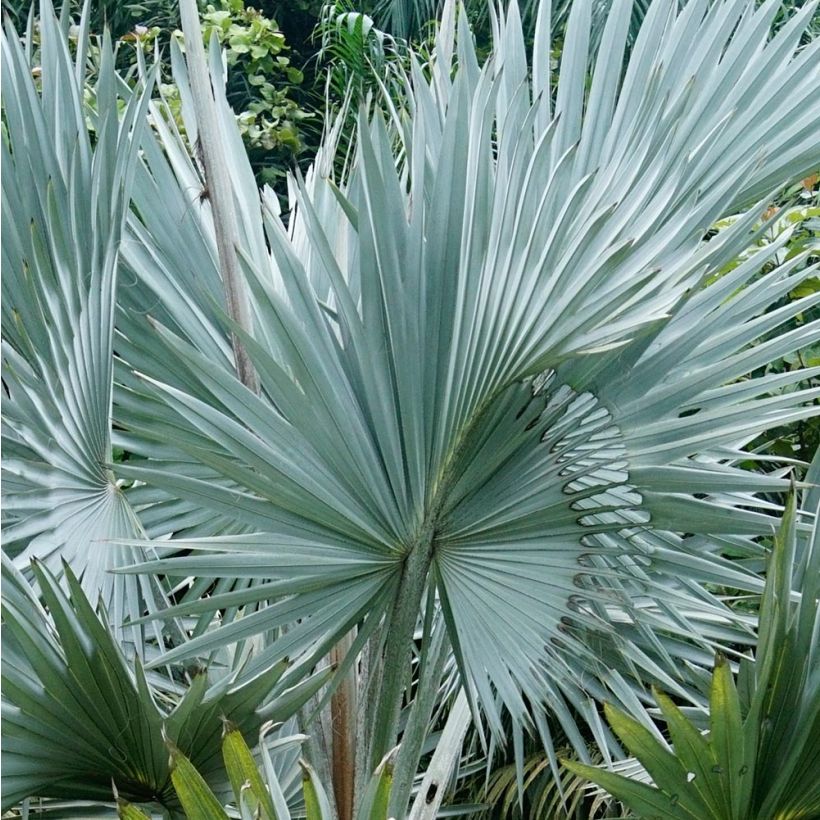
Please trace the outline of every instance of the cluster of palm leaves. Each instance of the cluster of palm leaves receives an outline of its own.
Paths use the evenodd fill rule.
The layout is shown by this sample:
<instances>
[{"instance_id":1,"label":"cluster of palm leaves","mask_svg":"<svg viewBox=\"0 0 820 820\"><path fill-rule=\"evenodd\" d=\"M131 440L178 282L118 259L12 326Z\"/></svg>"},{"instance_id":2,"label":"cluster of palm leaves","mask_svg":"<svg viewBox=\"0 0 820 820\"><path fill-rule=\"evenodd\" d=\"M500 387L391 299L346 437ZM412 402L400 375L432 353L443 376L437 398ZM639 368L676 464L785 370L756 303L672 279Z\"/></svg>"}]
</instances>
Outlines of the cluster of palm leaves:
<instances>
[{"instance_id":1,"label":"cluster of palm leaves","mask_svg":"<svg viewBox=\"0 0 820 820\"><path fill-rule=\"evenodd\" d=\"M555 773L557 731L587 761L590 740L607 762L624 752L599 712L605 700L658 734L647 712L652 684L693 710L704 708L715 648L732 657L755 641L757 619L723 592L762 594L768 538L780 524L790 465L748 469L759 433L816 414L818 367L770 374L768 363L818 340L820 322L804 321L820 297L784 298L815 273L806 253L782 260L783 239L744 255L769 225L763 215L779 189L820 166L820 40L800 45L814 9L810 4L770 35L781 2L654 0L631 47L632 0L614 0L595 47L592 0L575 0L567 19L557 88L550 63L551 3L542 2L529 55L516 3L493 15L494 55L480 65L465 15L446 3L429 63L410 60L400 96L367 101L358 112L354 159L334 174L338 129L330 126L311 172L291 181L291 208L283 214L272 190L258 190L225 95L222 55L172 43L170 59L183 102L184 134L167 115L147 66L136 90L117 76L108 41L94 86L85 83L88 7L76 29L44 0L37 38L7 28L3 40L4 663L3 809L30 798L114 803L114 795L175 816L182 811L165 740L199 771L218 800L252 812L219 764L219 715L227 716L250 744L271 716L309 737L301 750L325 788L328 816L351 819L377 797L386 817L434 817L459 766L469 727L489 760L496 745L511 745L522 787L525 736L538 738ZM199 43L194 2L183 0L186 43ZM307 794L294 787L289 812L309 811ZM709 228L729 214L740 216L718 234Z\"/></svg>"},{"instance_id":2,"label":"cluster of palm leaves","mask_svg":"<svg viewBox=\"0 0 820 820\"><path fill-rule=\"evenodd\" d=\"M814 774L820 750L820 683L816 632L820 617L820 526L816 521L811 535L805 540L798 538L793 498L776 539L760 613L759 640L756 658L742 657L736 684L726 657L717 656L710 693L708 734L704 736L697 721L689 720L670 698L659 691L655 695L674 743L673 751L634 720L615 709L607 709L609 722L630 751L644 764L653 785L572 762L565 763L573 772L586 774L630 805L640 817L752 819L781 817L810 818L820 808L820 784ZM805 500L806 512L817 515L820 498L816 482ZM808 478L817 482L819 462Z\"/></svg>"}]
</instances>

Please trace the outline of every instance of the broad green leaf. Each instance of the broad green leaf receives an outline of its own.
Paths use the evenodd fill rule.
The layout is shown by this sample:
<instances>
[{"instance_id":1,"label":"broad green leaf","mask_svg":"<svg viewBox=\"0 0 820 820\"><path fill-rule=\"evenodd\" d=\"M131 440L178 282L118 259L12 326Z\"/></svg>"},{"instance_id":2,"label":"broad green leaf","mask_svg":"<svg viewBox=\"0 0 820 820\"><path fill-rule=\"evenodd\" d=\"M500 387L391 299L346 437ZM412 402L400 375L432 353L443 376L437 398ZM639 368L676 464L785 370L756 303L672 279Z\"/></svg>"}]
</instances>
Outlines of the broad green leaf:
<instances>
[{"instance_id":1,"label":"broad green leaf","mask_svg":"<svg viewBox=\"0 0 820 820\"><path fill-rule=\"evenodd\" d=\"M229 722L225 721L223 730L222 749L226 770L233 790L237 805L244 804L250 811L253 816L257 816L262 820L281 820L275 810L269 793L260 774L253 756L240 731Z\"/></svg>"},{"instance_id":2,"label":"broad green leaf","mask_svg":"<svg viewBox=\"0 0 820 820\"><path fill-rule=\"evenodd\" d=\"M606 703L605 710L607 721L631 754L642 762L657 788L665 797L670 799L675 795L675 803L682 810L693 816L709 816L709 807L701 798L681 760L666 748L641 724Z\"/></svg>"},{"instance_id":3,"label":"broad green leaf","mask_svg":"<svg viewBox=\"0 0 820 820\"><path fill-rule=\"evenodd\" d=\"M224 808L196 769L171 741L166 741L171 760L171 780L187 817L205 820L228 820L228 815Z\"/></svg>"},{"instance_id":4,"label":"broad green leaf","mask_svg":"<svg viewBox=\"0 0 820 820\"><path fill-rule=\"evenodd\" d=\"M703 820L703 816L693 815L679 806L677 800L647 785L601 769L574 761L562 760L562 765L570 771L588 778L602 787L618 799L633 808L643 820Z\"/></svg>"},{"instance_id":5,"label":"broad green leaf","mask_svg":"<svg viewBox=\"0 0 820 820\"><path fill-rule=\"evenodd\" d=\"M722 781L723 769L709 740L701 734L667 695L656 689L653 693L665 719L675 752L683 767L694 775L691 781L691 786L700 796L707 810L716 816L720 816L724 809Z\"/></svg>"},{"instance_id":6,"label":"broad green leaf","mask_svg":"<svg viewBox=\"0 0 820 820\"><path fill-rule=\"evenodd\" d=\"M300 759L300 765L302 769L302 784L305 804L306 820L331 820L333 815L327 795L315 771L306 761Z\"/></svg>"},{"instance_id":7,"label":"broad green leaf","mask_svg":"<svg viewBox=\"0 0 820 820\"><path fill-rule=\"evenodd\" d=\"M719 777L723 796L725 817L740 819L748 815L751 782L754 775L746 758L746 746L739 698L729 663L723 655L718 655L715 662L710 699L710 728L709 741L717 764L720 768Z\"/></svg>"},{"instance_id":8,"label":"broad green leaf","mask_svg":"<svg viewBox=\"0 0 820 820\"><path fill-rule=\"evenodd\" d=\"M358 807L357 814L357 820L388 820L388 809L394 777L393 776L398 746L384 758L370 778Z\"/></svg>"}]
</instances>

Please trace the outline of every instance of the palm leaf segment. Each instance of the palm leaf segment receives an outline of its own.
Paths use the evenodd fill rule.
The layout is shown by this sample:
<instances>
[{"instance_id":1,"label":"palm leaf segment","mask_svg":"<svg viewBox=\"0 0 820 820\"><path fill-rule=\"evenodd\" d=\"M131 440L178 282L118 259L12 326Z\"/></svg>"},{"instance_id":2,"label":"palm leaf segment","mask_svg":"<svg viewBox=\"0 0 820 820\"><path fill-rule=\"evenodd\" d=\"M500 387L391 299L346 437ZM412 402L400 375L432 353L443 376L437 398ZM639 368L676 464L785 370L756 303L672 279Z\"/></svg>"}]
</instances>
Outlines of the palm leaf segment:
<instances>
[{"instance_id":1,"label":"palm leaf segment","mask_svg":"<svg viewBox=\"0 0 820 820\"><path fill-rule=\"evenodd\" d=\"M3 94L5 137L2 142L3 232L3 336L4 384L8 392L3 405L3 476L4 548L24 569L35 556L59 575L63 561L70 563L92 600L100 596L109 608L117 634L123 636L122 624L162 605L162 591L156 582L108 574L107 569L132 563L143 554L132 547L110 544L111 540L143 537L143 531L108 466L112 460L110 428L113 359L112 344L118 249L148 96L127 92L122 115L110 41L103 44L99 80L92 90L96 105L89 111L83 100L87 50L87 13L79 32L75 63L50 3L43 4L38 66L30 37L26 53L10 23L3 41ZM129 631L128 639L142 652L142 636Z\"/></svg>"},{"instance_id":2,"label":"palm leaf segment","mask_svg":"<svg viewBox=\"0 0 820 820\"><path fill-rule=\"evenodd\" d=\"M205 652L219 644L299 619L299 624L256 656L260 668L284 651L322 652L355 623L363 640L383 617L398 617L395 600L420 599L425 582L435 583L468 691L498 728L500 702L523 722L531 704L547 703L577 739L567 702L587 714L590 694L632 698L623 675L638 671L678 692L677 670L710 663L712 644L749 635L704 584L760 590L758 575L721 552L758 558L754 535L770 532L779 510L756 494L786 487L784 480L739 470L745 445L767 427L807 416L816 390L782 391L817 371L759 376L766 363L817 338L817 323L781 330L791 317L816 303L817 295L768 310L810 273L799 258L780 265L774 244L722 277L714 276L754 241L770 190L818 165L818 42L795 51L813 5L768 39L777 1L755 8L744 0L653 3L622 75L630 3L614 3L587 88L590 3L573 4L554 107L550 88L548 3L537 27L531 79L516 7L497 21L495 57L479 68L465 20L446 10L429 79L414 66L403 110L388 129L379 116L360 115L357 163L340 193L317 172L294 191L298 204L287 231L267 202L264 218L270 252L260 238L256 190L243 183L239 153L232 150L255 327L246 341L263 389L257 396L239 385L224 357L217 366L177 312L173 332L157 331L165 352L139 356L148 335L125 332L144 381L125 380L122 418L145 443L165 435L185 456L174 459L147 446L144 465L124 473L231 516L255 534L176 542L207 553L148 565L167 574L268 578L254 588L189 605L188 612L275 601L257 612L175 649L169 658ZM746 207L745 215L707 242L704 231L720 217ZM161 235L141 232L155 260L167 250ZM185 468L192 459L222 478L221 483L205 480ZM128 263L147 280L158 272L133 253Z\"/></svg>"}]
</instances>

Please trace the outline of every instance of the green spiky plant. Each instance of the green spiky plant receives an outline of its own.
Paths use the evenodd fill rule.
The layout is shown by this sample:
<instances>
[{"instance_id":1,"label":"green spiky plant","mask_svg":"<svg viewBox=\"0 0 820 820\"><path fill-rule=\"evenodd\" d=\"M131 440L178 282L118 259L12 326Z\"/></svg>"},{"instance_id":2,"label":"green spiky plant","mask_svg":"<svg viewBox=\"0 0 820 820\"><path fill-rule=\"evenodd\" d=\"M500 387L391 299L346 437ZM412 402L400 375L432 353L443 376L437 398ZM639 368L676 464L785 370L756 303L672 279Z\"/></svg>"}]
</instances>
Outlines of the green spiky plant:
<instances>
[{"instance_id":1,"label":"green spiky plant","mask_svg":"<svg viewBox=\"0 0 820 820\"><path fill-rule=\"evenodd\" d=\"M3 809L33 795L111 802L112 785L122 800L154 804L175 818L181 809L173 782L173 762L165 748L171 743L175 754L185 754L221 795L231 788L219 761L220 715L232 715L234 733L254 737L265 720L285 721L326 682L327 673L292 688L281 685L289 664L285 660L253 680L239 681L218 671L195 670L188 684L146 674L138 659L129 664L110 629L104 612L98 617L70 569L65 569L66 594L46 568L35 563L34 572L44 609L28 583L3 554L3 670Z\"/></svg>"},{"instance_id":2,"label":"green spiky plant","mask_svg":"<svg viewBox=\"0 0 820 820\"><path fill-rule=\"evenodd\" d=\"M736 682L729 663L723 655L717 657L711 685L708 736L687 719L675 703L660 691L654 693L673 742L672 750L626 714L608 705L606 714L613 729L655 782L651 785L576 762L563 762L572 773L584 775L610 792L646 820L785 820L809 820L820 815L820 783L815 775L820 748L820 650L817 639L820 610L820 524L815 523L812 535L800 550L796 528L795 500L793 496L775 543L760 613L760 635L755 658L742 657ZM807 496L817 502L820 498L816 491ZM819 508L807 510L815 517Z\"/></svg>"},{"instance_id":3,"label":"green spiky plant","mask_svg":"<svg viewBox=\"0 0 820 820\"><path fill-rule=\"evenodd\" d=\"M34 557L61 574L61 557L157 673L188 663L222 664L239 686L291 658L290 685L333 663L333 684L300 715L310 758L340 819L356 816L372 773L397 743L390 816L433 817L444 795L470 719L501 743L506 718L520 767L524 732L536 734L554 756L549 721L556 721L582 757L590 735L606 755L619 753L595 706L603 698L640 717L648 682L698 706L715 647L752 643L755 620L726 606L715 587L760 592L765 548L759 541L779 520L787 476L741 469L759 432L815 414L818 389L800 387L818 368L766 375L766 363L819 338L817 321L788 330L790 318L817 305L817 294L771 308L813 274L803 255L774 266L777 242L717 278L767 228L761 217L775 191L819 166L818 42L797 48L814 8L808 6L770 38L777 0L755 9L743 0L655 0L624 66L632 0L614 2L595 55L589 55L592 3L577 0L568 19L557 91L551 87L549 2L543 4L529 61L515 4L497 20L494 57L479 66L465 17L446 5L430 71L410 68L403 105L359 112L356 157L346 177L330 179L336 134L330 131L312 172L292 182L292 210L282 215L271 191L258 191L224 94L220 52L171 49L186 122L184 140L161 110L102 70L96 91L82 93L82 54L72 63L56 22L45 23L39 72L10 28L4 41L3 102L5 414L7 548L25 573ZM452 657L462 688L410 804L443 675ZM181 5L189 43L198 43L194 3ZM739 210L744 215L714 236L708 228ZM139 130L143 104L151 126ZM42 775L32 754L29 777Z\"/></svg>"}]
</instances>

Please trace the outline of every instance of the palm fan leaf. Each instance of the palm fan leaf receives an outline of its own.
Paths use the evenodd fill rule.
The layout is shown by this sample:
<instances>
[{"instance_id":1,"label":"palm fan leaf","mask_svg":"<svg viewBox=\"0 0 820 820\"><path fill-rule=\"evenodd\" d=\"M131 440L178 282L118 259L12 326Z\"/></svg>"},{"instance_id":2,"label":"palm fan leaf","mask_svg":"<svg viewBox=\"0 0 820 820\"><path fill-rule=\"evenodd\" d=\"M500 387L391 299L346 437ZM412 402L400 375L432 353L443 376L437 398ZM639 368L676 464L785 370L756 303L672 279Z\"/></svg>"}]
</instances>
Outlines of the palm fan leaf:
<instances>
[{"instance_id":1,"label":"palm fan leaf","mask_svg":"<svg viewBox=\"0 0 820 820\"><path fill-rule=\"evenodd\" d=\"M72 567L92 600L101 594L118 635L125 635L122 623L163 606L163 591L157 583L109 574L108 569L133 563L144 553L113 540L144 537L144 532L111 471L112 340L119 245L148 94L127 94L122 115L110 41L103 43L99 78L93 90L95 105L90 112L83 102L88 7L80 30L75 62L49 2L43 4L38 67L8 24L3 41L3 263L3 352L6 398L3 408L3 474L4 548L23 569L36 557L60 575L63 560ZM128 630L127 639L142 653L142 635Z\"/></svg>"},{"instance_id":2,"label":"palm fan leaf","mask_svg":"<svg viewBox=\"0 0 820 820\"><path fill-rule=\"evenodd\" d=\"M777 246L765 248L725 275L717 276L766 229L760 218L774 189L818 166L818 42L797 48L814 6L808 6L769 39L776 0L755 9L743 0L653 3L623 71L631 3L614 2L587 84L591 3L572 5L554 108L550 86L548 4L537 27L531 75L516 5L497 20L494 58L479 67L465 19L446 7L430 76L413 66L402 112L360 114L356 163L349 179L333 182L317 174L293 184L295 208L286 227L268 199L261 209L232 131L228 146L242 231L240 246L255 321L250 333L220 322L242 336L261 382L258 395L237 381L227 355L215 362L176 300L166 299L139 258L162 259L174 237L144 230L129 262L171 318L142 333L123 318L121 357L133 370L122 378L117 415L137 442L168 441L184 458L158 448L121 474L234 519L245 533L168 542L198 554L144 564L138 569L178 576L261 578L265 583L184 605L178 612L203 615L228 606L259 610L176 647L165 661L207 653L224 642L271 630L274 637L247 668L258 672L286 652L316 659L356 623L362 627L354 649L379 628L387 677L401 678L425 587L435 585L473 709L499 732L502 705L518 723L541 729L540 707L552 709L579 752L584 748L575 721L588 720L601 743L612 744L595 711L594 696L636 704L632 681L646 678L691 699L716 645L753 640L753 628L711 592L712 585L759 591L763 584L751 563L725 557L761 558L756 536L770 532L781 510L759 494L785 490L786 478L742 470L749 444L763 430L814 414L818 389L798 387L815 369L760 376L769 361L818 339L817 322L789 329L789 319L818 303L816 294L777 308L780 298L813 273L803 257L772 266ZM371 762L390 748L394 714L389 707ZM710 237L707 230L721 217L746 209L730 228ZM204 227L193 253L209 244ZM188 468L194 461L221 481Z\"/></svg>"}]
</instances>

